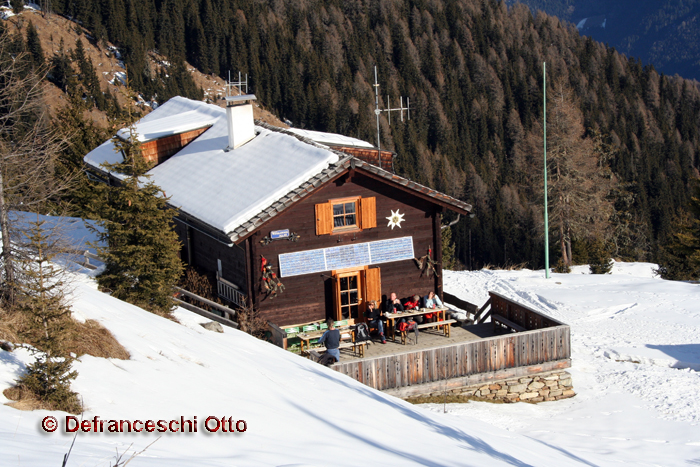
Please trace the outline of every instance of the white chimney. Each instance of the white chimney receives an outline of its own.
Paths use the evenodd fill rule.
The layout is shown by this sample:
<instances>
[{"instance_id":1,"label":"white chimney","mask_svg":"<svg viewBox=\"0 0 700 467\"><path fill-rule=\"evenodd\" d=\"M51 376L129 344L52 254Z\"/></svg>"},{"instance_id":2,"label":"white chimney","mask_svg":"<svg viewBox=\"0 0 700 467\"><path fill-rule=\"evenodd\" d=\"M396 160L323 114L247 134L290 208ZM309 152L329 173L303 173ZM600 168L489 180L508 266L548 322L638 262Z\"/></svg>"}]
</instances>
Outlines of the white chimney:
<instances>
[{"instance_id":1,"label":"white chimney","mask_svg":"<svg viewBox=\"0 0 700 467\"><path fill-rule=\"evenodd\" d=\"M240 95L238 96L228 96L225 98L227 103L226 111L227 115L228 135L229 143L225 151L231 151L241 146L251 140L255 137L253 109L252 101L256 100L256 95Z\"/></svg>"}]
</instances>

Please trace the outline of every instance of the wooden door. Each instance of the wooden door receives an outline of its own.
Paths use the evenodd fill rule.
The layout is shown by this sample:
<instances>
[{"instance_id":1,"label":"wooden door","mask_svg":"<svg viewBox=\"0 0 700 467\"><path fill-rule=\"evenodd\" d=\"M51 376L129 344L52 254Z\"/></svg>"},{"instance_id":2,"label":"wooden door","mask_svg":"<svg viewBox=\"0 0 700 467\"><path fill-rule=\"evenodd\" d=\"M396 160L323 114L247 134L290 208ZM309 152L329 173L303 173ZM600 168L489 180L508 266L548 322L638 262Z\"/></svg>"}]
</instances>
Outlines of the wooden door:
<instances>
[{"instance_id":1,"label":"wooden door","mask_svg":"<svg viewBox=\"0 0 700 467\"><path fill-rule=\"evenodd\" d=\"M361 280L361 271L339 273L335 282L336 288L336 320L354 319L357 321L362 318L364 310L361 310L363 306Z\"/></svg>"}]
</instances>

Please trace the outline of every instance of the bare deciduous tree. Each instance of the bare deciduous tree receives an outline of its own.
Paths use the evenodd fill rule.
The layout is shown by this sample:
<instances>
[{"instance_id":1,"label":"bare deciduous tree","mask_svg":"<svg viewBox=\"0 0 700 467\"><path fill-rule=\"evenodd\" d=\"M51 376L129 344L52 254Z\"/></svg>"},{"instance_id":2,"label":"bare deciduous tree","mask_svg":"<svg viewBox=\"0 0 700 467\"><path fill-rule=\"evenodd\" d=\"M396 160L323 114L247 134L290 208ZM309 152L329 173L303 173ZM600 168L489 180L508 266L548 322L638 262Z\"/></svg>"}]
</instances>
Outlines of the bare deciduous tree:
<instances>
[{"instance_id":1,"label":"bare deciduous tree","mask_svg":"<svg viewBox=\"0 0 700 467\"><path fill-rule=\"evenodd\" d=\"M0 35L0 231L2 235L2 267L0 271L5 304L11 306L15 300L15 259L18 252L12 244L13 233L12 222L9 213L14 210L37 211L46 210L58 194L69 188L75 178L72 174L65 174L59 179L55 176L57 158L66 140L51 129L47 111L42 100L41 81L46 70L36 70L29 67L25 54L13 55L9 50L11 38L5 33Z\"/></svg>"}]
</instances>

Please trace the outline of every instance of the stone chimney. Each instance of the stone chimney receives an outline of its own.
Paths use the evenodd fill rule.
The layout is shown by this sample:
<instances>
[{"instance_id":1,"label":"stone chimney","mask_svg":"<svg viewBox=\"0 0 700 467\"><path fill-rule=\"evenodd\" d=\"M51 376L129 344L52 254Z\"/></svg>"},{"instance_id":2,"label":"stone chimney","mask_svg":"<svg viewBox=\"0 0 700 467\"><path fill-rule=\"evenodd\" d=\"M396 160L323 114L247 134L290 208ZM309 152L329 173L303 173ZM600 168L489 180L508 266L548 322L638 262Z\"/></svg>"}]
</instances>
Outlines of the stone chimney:
<instances>
[{"instance_id":1,"label":"stone chimney","mask_svg":"<svg viewBox=\"0 0 700 467\"><path fill-rule=\"evenodd\" d=\"M255 137L253 110L252 101L256 100L256 95L240 95L238 96L229 96L225 97L227 105L226 110L227 115L228 137L229 143L225 151L231 151L241 146L251 140Z\"/></svg>"}]
</instances>

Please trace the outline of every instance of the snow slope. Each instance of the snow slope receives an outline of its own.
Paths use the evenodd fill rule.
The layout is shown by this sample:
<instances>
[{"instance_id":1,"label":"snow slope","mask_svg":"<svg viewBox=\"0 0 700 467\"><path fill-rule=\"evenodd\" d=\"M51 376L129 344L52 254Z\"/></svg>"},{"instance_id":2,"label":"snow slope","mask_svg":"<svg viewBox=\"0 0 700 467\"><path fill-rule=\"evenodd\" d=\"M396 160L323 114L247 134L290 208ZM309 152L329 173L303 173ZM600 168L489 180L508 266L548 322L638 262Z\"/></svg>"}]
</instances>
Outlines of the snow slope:
<instances>
[{"instance_id":1,"label":"snow slope","mask_svg":"<svg viewBox=\"0 0 700 467\"><path fill-rule=\"evenodd\" d=\"M77 273L73 301L74 314L80 319L96 319L111 330L133 357L127 361L82 357L75 367L80 373L73 386L84 397L86 419L161 419L198 418L198 433L131 433L79 433L68 466L108 466L117 451L138 451L158 440L129 466L271 466L442 465L447 466L700 465L700 406L695 395L700 382L696 371L700 315L700 286L653 279L650 264L617 264L613 276L593 276L579 272L544 279L541 271L490 271L445 273L445 289L475 303L483 303L491 289L538 308L572 326L575 398L552 403L499 405L482 403L448 405L446 415L441 405L414 406L361 385L342 375L232 329L220 334L202 329L200 317L180 309L175 313L182 324L163 319L98 292L92 278ZM62 424L64 413L22 412L0 404L0 466L34 466L59 465L73 437L59 431L47 435L40 428L41 419L50 414ZM0 390L10 385L31 358L24 350L0 353ZM246 433L206 433L201 422L209 415L247 421Z\"/></svg>"},{"instance_id":2,"label":"snow slope","mask_svg":"<svg viewBox=\"0 0 700 467\"><path fill-rule=\"evenodd\" d=\"M176 466L387 465L545 465L554 460L560 465L582 465L579 461L529 438L474 420L447 419L366 387L342 375L235 330L227 328L222 335L199 327L200 317L181 310L175 313L182 324L166 320L98 292L92 279L79 274L73 294L73 310L78 319L94 318L110 329L133 356L128 362L83 356L74 368L80 373L73 386L84 398L86 420L98 416L102 419L174 419L199 417L198 433L173 433L164 435L129 466ZM62 427L65 413L21 412L0 404L0 466L60 465L63 454L68 451L72 437L59 431L45 435L39 426L46 415L55 416ZM120 434L79 433L68 466L107 466L117 450L141 450L159 437L157 433ZM0 353L0 389L8 387L30 359L24 350ZM230 417L247 422L247 432L207 434L201 424L207 416Z\"/></svg>"}]
</instances>

